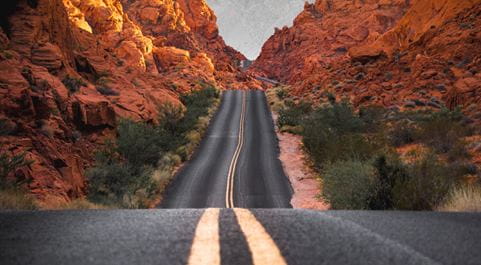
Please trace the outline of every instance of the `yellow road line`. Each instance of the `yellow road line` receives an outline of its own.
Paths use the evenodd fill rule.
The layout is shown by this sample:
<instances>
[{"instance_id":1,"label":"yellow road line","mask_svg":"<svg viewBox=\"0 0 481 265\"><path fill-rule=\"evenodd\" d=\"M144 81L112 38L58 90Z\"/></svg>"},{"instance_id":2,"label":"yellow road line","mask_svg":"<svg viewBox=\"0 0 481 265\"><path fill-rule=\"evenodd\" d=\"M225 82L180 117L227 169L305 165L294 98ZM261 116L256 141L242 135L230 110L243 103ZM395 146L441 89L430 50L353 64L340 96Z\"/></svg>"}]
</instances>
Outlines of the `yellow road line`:
<instances>
[{"instance_id":1,"label":"yellow road line","mask_svg":"<svg viewBox=\"0 0 481 265\"><path fill-rule=\"evenodd\" d=\"M202 215L197 226L188 261L187 265L220 265L221 263L220 245L219 234L219 209L207 209Z\"/></svg>"},{"instance_id":2,"label":"yellow road line","mask_svg":"<svg viewBox=\"0 0 481 265\"><path fill-rule=\"evenodd\" d=\"M234 211L238 222L243 233L244 234L252 255L253 264L256 265L288 265L287 264L280 251L275 243L262 225L249 210L236 208Z\"/></svg>"},{"instance_id":3,"label":"yellow road line","mask_svg":"<svg viewBox=\"0 0 481 265\"><path fill-rule=\"evenodd\" d=\"M246 101L246 93L247 92L243 91L241 115L240 116L240 121L237 146L230 164L227 178L226 195L226 208L234 208L234 180L235 172L240 154L242 148L244 143L244 129L245 123Z\"/></svg>"}]
</instances>

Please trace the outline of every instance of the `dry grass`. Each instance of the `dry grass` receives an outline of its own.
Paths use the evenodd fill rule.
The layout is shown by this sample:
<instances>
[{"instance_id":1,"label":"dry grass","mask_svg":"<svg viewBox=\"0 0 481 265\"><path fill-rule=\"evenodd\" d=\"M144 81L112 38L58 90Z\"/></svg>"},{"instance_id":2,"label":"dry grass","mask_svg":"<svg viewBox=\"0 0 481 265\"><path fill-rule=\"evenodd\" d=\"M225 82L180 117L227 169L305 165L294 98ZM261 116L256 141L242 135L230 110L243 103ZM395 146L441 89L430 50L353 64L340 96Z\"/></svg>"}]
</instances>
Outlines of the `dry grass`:
<instances>
[{"instance_id":1,"label":"dry grass","mask_svg":"<svg viewBox=\"0 0 481 265\"><path fill-rule=\"evenodd\" d=\"M279 95L285 94L286 98L287 96L287 91L291 88L287 87L281 87L276 87L266 90L266 94L267 100L270 106L271 110L275 112L279 112L284 106L284 98L280 98Z\"/></svg>"},{"instance_id":2,"label":"dry grass","mask_svg":"<svg viewBox=\"0 0 481 265\"><path fill-rule=\"evenodd\" d=\"M66 210L68 209L73 210L92 209L107 209L107 207L103 205L93 203L85 199L78 199L71 201L62 205L57 209L61 209Z\"/></svg>"},{"instance_id":3,"label":"dry grass","mask_svg":"<svg viewBox=\"0 0 481 265\"><path fill-rule=\"evenodd\" d=\"M13 189L9 189L5 190L0 190L0 210L34 210L39 209L37 205L34 198L30 195L21 190Z\"/></svg>"},{"instance_id":4,"label":"dry grass","mask_svg":"<svg viewBox=\"0 0 481 265\"><path fill-rule=\"evenodd\" d=\"M464 186L456 189L452 191L449 200L442 206L438 208L439 211L460 212L481 212L481 186L475 186L469 185L471 186Z\"/></svg>"}]
</instances>

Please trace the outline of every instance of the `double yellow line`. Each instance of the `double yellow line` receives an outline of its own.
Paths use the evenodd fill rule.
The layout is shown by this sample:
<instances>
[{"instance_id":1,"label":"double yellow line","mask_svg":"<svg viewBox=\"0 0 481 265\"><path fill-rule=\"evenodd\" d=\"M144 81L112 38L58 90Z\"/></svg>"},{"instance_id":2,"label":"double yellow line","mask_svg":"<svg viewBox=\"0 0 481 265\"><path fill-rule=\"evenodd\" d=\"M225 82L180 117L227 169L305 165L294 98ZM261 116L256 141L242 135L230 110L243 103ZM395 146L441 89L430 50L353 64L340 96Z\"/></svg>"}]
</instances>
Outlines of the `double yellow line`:
<instances>
[{"instance_id":1,"label":"double yellow line","mask_svg":"<svg viewBox=\"0 0 481 265\"><path fill-rule=\"evenodd\" d=\"M226 196L226 208L234 208L234 178L238 160L244 143L245 118L246 110L246 93L244 90L242 93L242 107L240 116L238 137L238 141L237 146L230 164L228 173L227 177Z\"/></svg>"},{"instance_id":2,"label":"double yellow line","mask_svg":"<svg viewBox=\"0 0 481 265\"><path fill-rule=\"evenodd\" d=\"M245 237L252 259L254 265L288 265L278 247L263 226L249 210L236 208L234 212L241 231ZM207 209L201 217L196 229L187 265L220 265L221 263L219 220L220 209Z\"/></svg>"}]
</instances>

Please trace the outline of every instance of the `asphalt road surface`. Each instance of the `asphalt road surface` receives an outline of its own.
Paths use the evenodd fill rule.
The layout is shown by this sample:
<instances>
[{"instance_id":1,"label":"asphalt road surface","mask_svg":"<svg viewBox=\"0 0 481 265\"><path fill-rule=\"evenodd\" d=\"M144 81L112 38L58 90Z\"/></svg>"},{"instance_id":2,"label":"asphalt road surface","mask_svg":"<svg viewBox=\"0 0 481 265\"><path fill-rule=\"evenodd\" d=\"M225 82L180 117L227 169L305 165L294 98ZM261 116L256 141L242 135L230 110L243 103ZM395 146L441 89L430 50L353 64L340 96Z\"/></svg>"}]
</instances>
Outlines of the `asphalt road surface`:
<instances>
[{"instance_id":1,"label":"asphalt road surface","mask_svg":"<svg viewBox=\"0 0 481 265\"><path fill-rule=\"evenodd\" d=\"M278 159L279 150L273 122L264 92L253 91L225 91L218 111L213 119L199 148L191 159L180 171L167 191L166 198L159 207L164 208L207 208L211 207L228 208L236 207L249 208L289 208L292 191L289 181L283 171L281 163Z\"/></svg>"},{"instance_id":2,"label":"asphalt road surface","mask_svg":"<svg viewBox=\"0 0 481 265\"><path fill-rule=\"evenodd\" d=\"M481 264L481 214L460 214L400 212L364 212L334 211L322 212L287 209L259 209L255 210L237 209L177 209L157 209L151 210L52 211L28 212L0 212L0 265L17 264L146 264L244 264L269 265L282 264Z\"/></svg>"}]
</instances>

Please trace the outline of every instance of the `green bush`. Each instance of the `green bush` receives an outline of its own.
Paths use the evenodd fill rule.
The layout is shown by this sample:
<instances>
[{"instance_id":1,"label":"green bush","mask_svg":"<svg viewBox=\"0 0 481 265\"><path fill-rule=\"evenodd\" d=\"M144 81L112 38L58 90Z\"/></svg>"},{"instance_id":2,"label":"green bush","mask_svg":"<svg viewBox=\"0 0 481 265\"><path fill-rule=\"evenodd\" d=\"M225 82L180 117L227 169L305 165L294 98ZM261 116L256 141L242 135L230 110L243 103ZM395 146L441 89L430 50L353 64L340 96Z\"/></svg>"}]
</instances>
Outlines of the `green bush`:
<instances>
[{"instance_id":1,"label":"green bush","mask_svg":"<svg viewBox=\"0 0 481 265\"><path fill-rule=\"evenodd\" d=\"M303 140L304 146L318 168L322 168L323 164L327 162L334 162L338 160L347 160L351 159L364 160L369 159L383 148L384 141L378 136L374 134L364 134L366 127L365 123L359 116L355 114L351 106L345 102L340 103L335 103L328 107L317 109L303 121Z\"/></svg>"},{"instance_id":2,"label":"green bush","mask_svg":"<svg viewBox=\"0 0 481 265\"><path fill-rule=\"evenodd\" d=\"M311 113L313 109L311 104L307 102L301 102L297 104L290 101L286 101L286 106L279 110L279 116L277 122L279 127L281 128L285 126L291 126L293 127L301 125L303 120Z\"/></svg>"},{"instance_id":3,"label":"green bush","mask_svg":"<svg viewBox=\"0 0 481 265\"><path fill-rule=\"evenodd\" d=\"M359 110L359 117L362 121L364 124L364 128L366 132L377 132L383 130L384 130L385 120L385 116L387 112L385 108L380 106L366 106L368 107L364 107Z\"/></svg>"},{"instance_id":4,"label":"green bush","mask_svg":"<svg viewBox=\"0 0 481 265\"><path fill-rule=\"evenodd\" d=\"M144 198L149 199L156 194L157 188L155 181L151 178L153 170L147 167L143 167L139 168L128 163L116 162L111 163L99 164L87 172L90 184L89 187L89 199L96 203L111 205L116 205L128 208L144 208L149 206L143 201L137 199L139 194L145 194Z\"/></svg>"},{"instance_id":5,"label":"green bush","mask_svg":"<svg viewBox=\"0 0 481 265\"><path fill-rule=\"evenodd\" d=\"M388 135L389 141L391 145L395 147L399 147L404 145L413 143L417 138L419 134L417 129L415 125L411 122L405 121L407 120L401 120L403 121L396 122L393 127L389 130Z\"/></svg>"},{"instance_id":6,"label":"green bush","mask_svg":"<svg viewBox=\"0 0 481 265\"><path fill-rule=\"evenodd\" d=\"M145 123L128 120L122 120L118 126L118 136L116 145L117 147L117 151L131 164L140 167L143 165L155 165L162 155L163 147L169 139L163 139L163 135L159 133L159 130L153 126Z\"/></svg>"},{"instance_id":7,"label":"green bush","mask_svg":"<svg viewBox=\"0 0 481 265\"><path fill-rule=\"evenodd\" d=\"M442 163L432 155L431 154L408 166L406 175L402 178L398 180L392 191L393 204L395 209L404 210L432 210L443 203L447 196L449 191L457 182L457 172L453 171L454 170Z\"/></svg>"},{"instance_id":8,"label":"green bush","mask_svg":"<svg viewBox=\"0 0 481 265\"><path fill-rule=\"evenodd\" d=\"M179 124L178 129L180 132L185 133L195 128L196 125L199 118L203 116L207 116L210 107L213 103L216 98L219 98L220 92L214 87L210 86L206 86L201 90L190 93L182 96L181 99L182 102L186 108L185 114L183 118Z\"/></svg>"},{"instance_id":9,"label":"green bush","mask_svg":"<svg viewBox=\"0 0 481 265\"><path fill-rule=\"evenodd\" d=\"M459 177L463 172L461 168L451 168L440 162L434 156L429 155L412 164L404 164L398 159L392 156L380 156L376 159L367 161L353 160L340 160L326 166L323 172L323 191L322 195L331 205L332 209L354 209L387 210L391 209L402 210L432 210L444 203L450 190L458 183Z\"/></svg>"},{"instance_id":10,"label":"green bush","mask_svg":"<svg viewBox=\"0 0 481 265\"><path fill-rule=\"evenodd\" d=\"M330 203L332 209L347 209L358 210L369 209L369 201L376 184L376 173L374 168L368 163L355 160L349 160L345 161L338 161L327 166L323 174L323 190L322 195L325 200Z\"/></svg>"},{"instance_id":11,"label":"green bush","mask_svg":"<svg viewBox=\"0 0 481 265\"><path fill-rule=\"evenodd\" d=\"M372 164L376 171L376 184L372 191L369 201L369 209L376 210L386 210L396 208L393 201L393 190L399 182L408 178L407 166L400 161L395 155L391 154L389 155L382 155L377 157Z\"/></svg>"},{"instance_id":12,"label":"green bush","mask_svg":"<svg viewBox=\"0 0 481 265\"><path fill-rule=\"evenodd\" d=\"M329 106L315 110L305 121L304 125L307 126L314 123L320 123L327 128L337 134L360 133L365 132L365 124L363 120L355 113L351 105L347 102L343 102L339 103L334 103Z\"/></svg>"},{"instance_id":13,"label":"green bush","mask_svg":"<svg viewBox=\"0 0 481 265\"><path fill-rule=\"evenodd\" d=\"M451 111L447 109L443 109L443 110L425 115L425 116L420 119L420 139L429 146L439 153L447 153L452 149L457 146L457 148L462 145L461 138L467 135L467 128L461 124L463 118L463 114L459 110Z\"/></svg>"}]
</instances>

